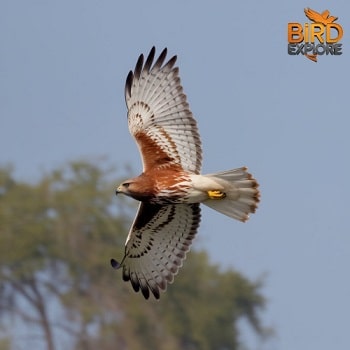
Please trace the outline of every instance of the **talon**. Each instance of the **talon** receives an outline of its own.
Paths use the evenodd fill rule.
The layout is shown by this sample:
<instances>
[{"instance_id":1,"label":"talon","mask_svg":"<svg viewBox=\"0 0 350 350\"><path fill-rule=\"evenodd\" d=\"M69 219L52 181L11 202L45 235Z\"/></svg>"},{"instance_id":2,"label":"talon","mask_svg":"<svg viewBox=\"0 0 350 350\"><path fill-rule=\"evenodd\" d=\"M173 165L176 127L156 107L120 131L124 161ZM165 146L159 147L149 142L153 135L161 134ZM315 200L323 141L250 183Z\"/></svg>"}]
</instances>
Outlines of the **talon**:
<instances>
[{"instance_id":1,"label":"talon","mask_svg":"<svg viewBox=\"0 0 350 350\"><path fill-rule=\"evenodd\" d=\"M208 195L210 199L222 199L226 197L226 193L222 192L218 190L213 190L211 191L207 191Z\"/></svg>"}]
</instances>

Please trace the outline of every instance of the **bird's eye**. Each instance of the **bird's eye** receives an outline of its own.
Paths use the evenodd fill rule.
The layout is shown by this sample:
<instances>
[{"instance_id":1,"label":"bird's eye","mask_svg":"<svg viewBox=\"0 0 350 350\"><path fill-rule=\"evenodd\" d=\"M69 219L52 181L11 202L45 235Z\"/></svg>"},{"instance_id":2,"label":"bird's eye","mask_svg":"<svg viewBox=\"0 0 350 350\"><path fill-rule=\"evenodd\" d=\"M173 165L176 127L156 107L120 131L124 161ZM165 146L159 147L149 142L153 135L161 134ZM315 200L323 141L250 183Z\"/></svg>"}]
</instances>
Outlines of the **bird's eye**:
<instances>
[{"instance_id":1,"label":"bird's eye","mask_svg":"<svg viewBox=\"0 0 350 350\"><path fill-rule=\"evenodd\" d=\"M131 183L123 183L123 187L128 188L130 184Z\"/></svg>"}]
</instances>

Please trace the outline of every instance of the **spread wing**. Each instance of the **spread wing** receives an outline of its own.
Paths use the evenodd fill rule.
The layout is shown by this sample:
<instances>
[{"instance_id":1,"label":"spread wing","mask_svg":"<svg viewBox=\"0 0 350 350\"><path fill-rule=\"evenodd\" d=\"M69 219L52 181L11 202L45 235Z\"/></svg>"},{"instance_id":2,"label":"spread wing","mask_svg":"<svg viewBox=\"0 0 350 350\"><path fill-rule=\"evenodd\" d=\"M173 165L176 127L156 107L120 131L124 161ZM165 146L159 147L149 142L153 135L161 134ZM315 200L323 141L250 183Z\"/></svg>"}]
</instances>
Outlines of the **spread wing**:
<instances>
[{"instance_id":1,"label":"spread wing","mask_svg":"<svg viewBox=\"0 0 350 350\"><path fill-rule=\"evenodd\" d=\"M163 64L168 50L164 49L154 64L155 49L153 46L145 62L143 55L139 56L134 72L130 71L126 80L125 97L128 110L128 123L130 132L137 142L142 158L144 171L166 164L180 166L185 170L199 174L201 167L202 156L201 143L196 122L191 112L179 78L179 69L175 66L176 56L172 57L167 63Z\"/></svg>"},{"instance_id":2,"label":"spread wing","mask_svg":"<svg viewBox=\"0 0 350 350\"><path fill-rule=\"evenodd\" d=\"M165 290L168 283L172 283L175 275L181 267L195 235L200 222L200 209L199 204L181 204L161 206L145 203L141 203L136 217L130 231L126 242L124 258L120 264L113 259L111 261L112 266L115 268L123 267L123 277L124 281L130 281L136 293L140 290L147 300L151 292L157 300L160 296L160 290Z\"/></svg>"}]
</instances>

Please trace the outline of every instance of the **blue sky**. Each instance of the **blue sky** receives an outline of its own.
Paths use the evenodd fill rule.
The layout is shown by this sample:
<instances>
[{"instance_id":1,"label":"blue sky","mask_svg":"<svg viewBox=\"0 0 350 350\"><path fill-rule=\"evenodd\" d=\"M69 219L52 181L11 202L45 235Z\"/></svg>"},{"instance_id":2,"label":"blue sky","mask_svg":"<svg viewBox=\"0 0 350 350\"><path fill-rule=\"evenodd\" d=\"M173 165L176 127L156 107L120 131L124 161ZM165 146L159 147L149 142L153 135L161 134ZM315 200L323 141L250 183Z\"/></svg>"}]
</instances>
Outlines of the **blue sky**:
<instances>
[{"instance_id":1,"label":"blue sky","mask_svg":"<svg viewBox=\"0 0 350 350\"><path fill-rule=\"evenodd\" d=\"M96 159L105 155L110 163L121 169L128 163L138 173L142 166L137 149L127 130L126 111L123 94L126 75L133 68L140 53L147 53L154 44L160 50L167 46L170 55L177 54L184 89L200 129L204 153L203 172L208 173L247 165L261 185L262 199L260 208L247 224L242 224L204 207L203 221L195 246L207 248L213 261L238 270L253 279L265 276L263 292L269 301L263 317L266 324L275 328L276 337L265 344L260 344L249 331L243 335L253 349L322 350L349 348L350 281L349 276L350 254L349 205L350 185L349 93L350 7L349 1L251 1L243 2L221 1L119 1L4 1L0 2L0 164L13 163L18 177L34 181L44 173L75 158ZM308 22L303 11L306 6L321 12L327 8L344 28L343 56L321 56L316 64L303 57L287 55L287 22Z\"/></svg>"}]
</instances>

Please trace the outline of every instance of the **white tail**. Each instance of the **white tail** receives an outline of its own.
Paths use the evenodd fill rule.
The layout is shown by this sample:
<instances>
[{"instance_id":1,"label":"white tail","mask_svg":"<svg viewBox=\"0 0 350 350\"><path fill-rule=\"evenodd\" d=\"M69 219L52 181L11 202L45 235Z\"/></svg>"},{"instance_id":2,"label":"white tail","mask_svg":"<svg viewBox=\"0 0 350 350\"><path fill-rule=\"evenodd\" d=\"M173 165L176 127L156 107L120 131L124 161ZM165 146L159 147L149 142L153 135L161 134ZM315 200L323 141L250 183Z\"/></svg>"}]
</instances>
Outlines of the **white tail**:
<instances>
[{"instance_id":1,"label":"white tail","mask_svg":"<svg viewBox=\"0 0 350 350\"><path fill-rule=\"evenodd\" d=\"M247 171L246 167L206 175L204 176L210 178L225 189L219 191L222 191L224 195L221 199L208 199L202 203L228 216L243 222L248 221L250 213L254 213L257 207L259 201L260 193L258 188L259 186L256 180Z\"/></svg>"}]
</instances>

